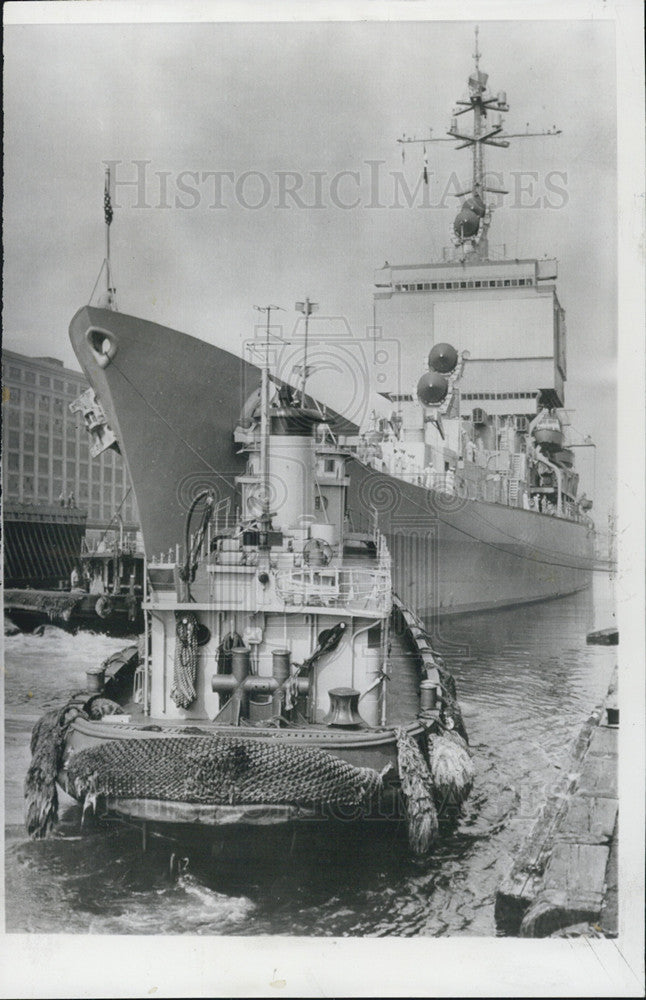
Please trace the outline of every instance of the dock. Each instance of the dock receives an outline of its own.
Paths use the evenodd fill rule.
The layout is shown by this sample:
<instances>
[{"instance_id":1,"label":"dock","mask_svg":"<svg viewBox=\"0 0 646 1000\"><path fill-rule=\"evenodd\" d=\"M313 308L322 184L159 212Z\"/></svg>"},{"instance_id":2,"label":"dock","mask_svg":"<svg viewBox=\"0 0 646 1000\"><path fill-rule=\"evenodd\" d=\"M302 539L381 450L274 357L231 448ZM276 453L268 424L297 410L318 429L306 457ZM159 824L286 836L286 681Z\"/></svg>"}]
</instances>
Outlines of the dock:
<instances>
[{"instance_id":1,"label":"dock","mask_svg":"<svg viewBox=\"0 0 646 1000\"><path fill-rule=\"evenodd\" d=\"M617 672L616 666L607 694L583 725L575 743L565 777L548 799L532 831L523 844L510 872L497 893L495 911L497 930L503 935L527 937L570 936L616 937L618 932L617 866L618 810L617 769L618 737Z\"/></svg>"}]
</instances>

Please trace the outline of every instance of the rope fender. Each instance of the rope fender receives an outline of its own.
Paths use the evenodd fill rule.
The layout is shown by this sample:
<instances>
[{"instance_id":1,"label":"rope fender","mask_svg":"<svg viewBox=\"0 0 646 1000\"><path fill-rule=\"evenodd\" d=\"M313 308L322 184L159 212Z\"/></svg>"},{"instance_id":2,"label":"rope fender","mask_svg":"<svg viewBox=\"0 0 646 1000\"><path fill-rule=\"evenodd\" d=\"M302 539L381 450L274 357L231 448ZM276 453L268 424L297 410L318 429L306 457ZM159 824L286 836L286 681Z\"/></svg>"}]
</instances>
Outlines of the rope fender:
<instances>
[{"instance_id":1,"label":"rope fender","mask_svg":"<svg viewBox=\"0 0 646 1000\"><path fill-rule=\"evenodd\" d=\"M402 792L405 800L409 843L411 850L418 855L426 854L430 850L438 836L439 826L438 816L434 800L434 788L432 778L423 755L414 740L401 727L396 731L399 774Z\"/></svg>"},{"instance_id":2,"label":"rope fender","mask_svg":"<svg viewBox=\"0 0 646 1000\"><path fill-rule=\"evenodd\" d=\"M87 717L80 707L67 704L61 709L54 709L44 714L35 725L32 731L30 748L33 757L24 784L24 796L25 800L24 815L26 829L31 839L39 839L47 837L58 820L58 795L56 785L56 779L63 755L67 730L75 718L80 715Z\"/></svg>"},{"instance_id":3,"label":"rope fender","mask_svg":"<svg viewBox=\"0 0 646 1000\"><path fill-rule=\"evenodd\" d=\"M355 766L319 748L295 746L274 741L230 736L197 736L144 740L132 739L112 740L73 754L67 766L68 783L80 801L89 796L92 803L101 795L129 798L141 798L209 804L337 804L347 806L363 805L382 788L382 776L372 768Z\"/></svg>"}]
</instances>

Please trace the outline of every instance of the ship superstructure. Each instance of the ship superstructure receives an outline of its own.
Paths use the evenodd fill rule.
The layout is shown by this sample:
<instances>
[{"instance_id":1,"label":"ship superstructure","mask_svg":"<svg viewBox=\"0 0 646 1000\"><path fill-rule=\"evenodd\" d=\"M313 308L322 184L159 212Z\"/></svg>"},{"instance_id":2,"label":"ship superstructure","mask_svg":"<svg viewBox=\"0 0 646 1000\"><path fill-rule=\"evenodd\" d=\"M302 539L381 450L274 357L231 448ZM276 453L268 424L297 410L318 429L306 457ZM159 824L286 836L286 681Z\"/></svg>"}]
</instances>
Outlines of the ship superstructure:
<instances>
[{"instance_id":1,"label":"ship superstructure","mask_svg":"<svg viewBox=\"0 0 646 1000\"><path fill-rule=\"evenodd\" d=\"M453 245L438 263L385 265L375 273L374 328L385 341L397 337L402 345L400 364L379 392L392 406L391 415L374 412L365 461L374 468L400 479L461 498L506 505L591 525L587 512L592 503L579 493L573 453L564 443L569 419L563 405L566 374L566 319L556 291L557 263L554 259L509 259L490 254L488 234L493 211L486 195L506 193L488 185L483 152L487 146L507 147L511 138L557 133L506 133L501 114L509 110L505 92L489 93L486 74L482 72L476 31L475 67L468 80L468 95L457 102L447 138L399 139L400 143L456 142L472 151L472 179L458 197L464 199L452 226ZM473 119L470 130L458 122L458 117L471 111Z\"/></svg>"}]
</instances>

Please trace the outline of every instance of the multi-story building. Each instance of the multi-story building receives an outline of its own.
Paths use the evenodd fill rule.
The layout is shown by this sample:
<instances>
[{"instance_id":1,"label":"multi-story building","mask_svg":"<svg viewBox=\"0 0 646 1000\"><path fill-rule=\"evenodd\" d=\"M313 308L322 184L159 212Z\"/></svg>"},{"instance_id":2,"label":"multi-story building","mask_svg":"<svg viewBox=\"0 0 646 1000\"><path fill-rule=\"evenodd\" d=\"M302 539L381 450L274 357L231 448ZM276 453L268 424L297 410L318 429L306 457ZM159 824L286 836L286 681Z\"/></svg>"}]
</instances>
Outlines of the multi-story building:
<instances>
[{"instance_id":1,"label":"multi-story building","mask_svg":"<svg viewBox=\"0 0 646 1000\"><path fill-rule=\"evenodd\" d=\"M3 350L2 443L3 492L6 500L30 504L58 504L62 497L67 502L72 494L76 506L88 512L87 529L105 529L119 509L125 528L132 531L138 527L138 512L125 464L120 454L112 448L94 459L90 454L90 439L80 412L71 413L68 405L89 387L81 372L65 368L60 360L49 357L30 357L8 350Z\"/></svg>"}]
</instances>

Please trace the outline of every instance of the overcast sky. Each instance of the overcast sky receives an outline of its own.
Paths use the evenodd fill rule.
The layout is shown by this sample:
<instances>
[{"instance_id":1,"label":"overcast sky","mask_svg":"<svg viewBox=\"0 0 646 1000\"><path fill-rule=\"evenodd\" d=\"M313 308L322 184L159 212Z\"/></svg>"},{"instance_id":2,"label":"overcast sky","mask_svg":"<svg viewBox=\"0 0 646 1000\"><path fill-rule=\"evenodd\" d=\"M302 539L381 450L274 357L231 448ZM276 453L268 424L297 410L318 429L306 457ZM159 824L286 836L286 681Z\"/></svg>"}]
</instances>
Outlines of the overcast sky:
<instances>
[{"instance_id":1,"label":"overcast sky","mask_svg":"<svg viewBox=\"0 0 646 1000\"><path fill-rule=\"evenodd\" d=\"M383 263L417 263L435 259L447 241L457 199L440 207L394 207L393 172L402 171L414 189L422 167L422 150L409 146L403 165L397 136L444 132L472 67L474 21L393 23L8 26L5 30L4 345L27 354L52 354L77 367L66 333L72 315L89 299L104 253L103 162L117 161L112 231L113 263L120 308L234 350L253 332L253 304L277 303L291 310L295 300L310 295L327 315L344 316L359 336L370 322L372 272ZM506 245L508 257L555 256L560 260L559 297L566 310L568 337L567 406L573 408L574 441L591 432L596 441L597 505L602 520L614 494L616 313L616 106L613 22L591 21L554 22L480 21L481 64L494 91L505 90L511 111L504 117L507 131L560 127L562 136L521 140L489 156L488 167L502 172L512 194L494 216L489 243ZM444 143L428 148L429 200L435 206L450 174L469 181L470 155ZM514 205L515 173L536 170L537 208ZM302 175L301 207L281 191L280 171ZM579 449L580 466L589 478L593 450ZM551 170L564 193L550 195L544 184ZM141 176L145 160L144 192L121 184ZM230 172L218 194L211 172ZM557 208L539 202L547 193ZM379 169L378 198L372 180Z\"/></svg>"}]
</instances>

